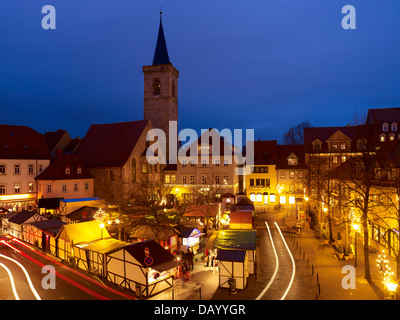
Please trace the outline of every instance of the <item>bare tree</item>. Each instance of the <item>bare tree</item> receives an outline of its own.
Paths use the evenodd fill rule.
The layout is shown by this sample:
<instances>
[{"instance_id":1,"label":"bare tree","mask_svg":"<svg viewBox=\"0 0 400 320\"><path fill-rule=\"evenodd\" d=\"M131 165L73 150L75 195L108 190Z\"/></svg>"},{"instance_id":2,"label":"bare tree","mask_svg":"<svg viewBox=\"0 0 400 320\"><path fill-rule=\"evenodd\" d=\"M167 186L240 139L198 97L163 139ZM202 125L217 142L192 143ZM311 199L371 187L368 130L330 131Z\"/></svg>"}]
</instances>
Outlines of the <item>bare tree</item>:
<instances>
[{"instance_id":1,"label":"bare tree","mask_svg":"<svg viewBox=\"0 0 400 320\"><path fill-rule=\"evenodd\" d=\"M290 145L295 145L304 144L304 128L307 128L312 127L308 120L302 122L294 127L291 128L284 134L283 139L283 144Z\"/></svg>"}]
</instances>

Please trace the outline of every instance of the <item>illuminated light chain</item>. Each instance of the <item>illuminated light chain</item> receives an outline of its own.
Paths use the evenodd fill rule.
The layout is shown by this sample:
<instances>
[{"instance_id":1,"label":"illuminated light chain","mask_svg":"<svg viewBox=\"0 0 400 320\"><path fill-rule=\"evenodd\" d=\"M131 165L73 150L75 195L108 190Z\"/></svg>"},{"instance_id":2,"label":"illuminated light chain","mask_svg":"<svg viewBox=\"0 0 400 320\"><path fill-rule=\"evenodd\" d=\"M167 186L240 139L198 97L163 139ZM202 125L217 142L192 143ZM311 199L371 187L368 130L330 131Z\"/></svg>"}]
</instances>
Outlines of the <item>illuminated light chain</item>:
<instances>
[{"instance_id":1,"label":"illuminated light chain","mask_svg":"<svg viewBox=\"0 0 400 320\"><path fill-rule=\"evenodd\" d=\"M377 261L377 265L379 269L379 272L382 273L383 281L386 285L386 283L390 283L394 281L394 272L392 272L390 267L389 265L389 261L386 256L384 249L381 254L379 254Z\"/></svg>"},{"instance_id":2,"label":"illuminated light chain","mask_svg":"<svg viewBox=\"0 0 400 320\"><path fill-rule=\"evenodd\" d=\"M103 222L106 216L106 214L102 208L99 208L99 210L97 210L93 217L96 221Z\"/></svg>"}]
</instances>

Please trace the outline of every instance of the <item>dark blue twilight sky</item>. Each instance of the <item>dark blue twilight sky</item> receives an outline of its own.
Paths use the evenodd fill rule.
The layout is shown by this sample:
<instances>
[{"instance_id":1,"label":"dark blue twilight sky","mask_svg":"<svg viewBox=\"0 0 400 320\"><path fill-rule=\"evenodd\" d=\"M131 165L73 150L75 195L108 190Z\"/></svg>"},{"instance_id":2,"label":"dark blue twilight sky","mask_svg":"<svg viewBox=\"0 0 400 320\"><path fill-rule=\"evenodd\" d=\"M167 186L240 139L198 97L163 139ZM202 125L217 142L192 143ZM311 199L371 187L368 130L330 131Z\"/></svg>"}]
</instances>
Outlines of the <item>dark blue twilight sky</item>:
<instances>
[{"instance_id":1,"label":"dark blue twilight sky","mask_svg":"<svg viewBox=\"0 0 400 320\"><path fill-rule=\"evenodd\" d=\"M163 23L171 62L180 71L179 88L179 128L255 129L255 138L280 140L289 127L308 119L314 126L342 126L352 121L355 112L365 114L369 108L400 106L400 0L251 0L247 1L207 0L202 1L178 0L159 1L105 0L3 0L0 4L1 49L0 54L0 103L2 124L27 125L42 133L63 128L73 137L83 137L91 124L143 119L143 81L142 66L152 64L158 29L160 5L163 10ZM42 6L52 4L57 9L57 29L45 31L41 28ZM357 30L342 30L342 6L352 4L357 9Z\"/></svg>"}]
</instances>

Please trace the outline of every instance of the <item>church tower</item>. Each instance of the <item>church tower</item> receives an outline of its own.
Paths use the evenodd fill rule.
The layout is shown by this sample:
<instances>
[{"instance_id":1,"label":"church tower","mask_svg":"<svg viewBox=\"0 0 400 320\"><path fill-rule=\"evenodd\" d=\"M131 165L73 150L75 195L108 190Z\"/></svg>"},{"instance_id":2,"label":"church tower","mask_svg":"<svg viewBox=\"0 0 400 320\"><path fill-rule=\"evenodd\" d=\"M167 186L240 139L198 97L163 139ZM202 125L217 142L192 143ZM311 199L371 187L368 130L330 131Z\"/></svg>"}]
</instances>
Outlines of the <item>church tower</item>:
<instances>
[{"instance_id":1,"label":"church tower","mask_svg":"<svg viewBox=\"0 0 400 320\"><path fill-rule=\"evenodd\" d=\"M172 64L169 59L162 22L162 16L160 11L160 21L157 42L152 65L147 66L143 66L144 80L144 120L151 120L154 128L162 129L166 133L167 151L167 158L168 160L169 142L169 121L178 121L178 82L179 72Z\"/></svg>"}]
</instances>

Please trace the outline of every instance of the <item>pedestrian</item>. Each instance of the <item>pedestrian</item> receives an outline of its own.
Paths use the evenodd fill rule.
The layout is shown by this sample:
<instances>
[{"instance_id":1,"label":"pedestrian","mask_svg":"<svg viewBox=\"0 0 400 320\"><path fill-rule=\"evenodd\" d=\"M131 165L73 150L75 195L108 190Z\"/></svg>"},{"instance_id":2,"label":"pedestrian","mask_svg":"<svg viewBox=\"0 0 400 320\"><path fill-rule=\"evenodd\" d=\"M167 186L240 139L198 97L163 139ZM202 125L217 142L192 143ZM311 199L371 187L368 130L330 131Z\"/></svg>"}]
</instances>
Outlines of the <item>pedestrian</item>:
<instances>
[{"instance_id":1,"label":"pedestrian","mask_svg":"<svg viewBox=\"0 0 400 320\"><path fill-rule=\"evenodd\" d=\"M191 249L192 248L189 248L187 254L186 253L187 257L187 258L189 270L192 270L193 272L194 266L194 255Z\"/></svg>"}]
</instances>

